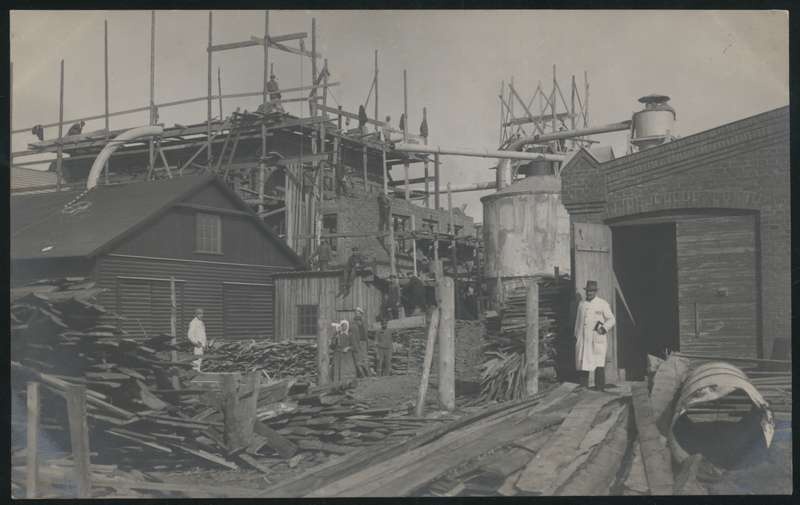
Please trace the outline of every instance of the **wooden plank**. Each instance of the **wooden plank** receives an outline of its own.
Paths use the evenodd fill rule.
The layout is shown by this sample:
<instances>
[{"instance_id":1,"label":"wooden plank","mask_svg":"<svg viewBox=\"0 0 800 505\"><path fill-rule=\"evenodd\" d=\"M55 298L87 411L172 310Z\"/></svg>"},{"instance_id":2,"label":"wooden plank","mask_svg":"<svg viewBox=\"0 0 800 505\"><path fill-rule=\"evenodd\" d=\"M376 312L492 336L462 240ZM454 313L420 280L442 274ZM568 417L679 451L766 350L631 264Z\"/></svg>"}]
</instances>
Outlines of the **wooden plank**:
<instances>
[{"instance_id":1,"label":"wooden plank","mask_svg":"<svg viewBox=\"0 0 800 505\"><path fill-rule=\"evenodd\" d=\"M530 463L522 472L516 484L518 490L533 493L539 493L548 488L549 484L556 479L560 467L564 466L574 459L579 453L579 445L588 432L599 410L606 404L618 398L614 396L587 391L583 394L582 399L572 410L567 418L546 446L541 449Z\"/></svg>"},{"instance_id":2,"label":"wooden plank","mask_svg":"<svg viewBox=\"0 0 800 505\"><path fill-rule=\"evenodd\" d=\"M415 411L416 417L422 417L424 411L424 407L430 375L430 371L432 363L435 341L438 330L439 318L439 307L433 309L431 316L427 337L425 351L423 367Z\"/></svg>"},{"instance_id":3,"label":"wooden plank","mask_svg":"<svg viewBox=\"0 0 800 505\"><path fill-rule=\"evenodd\" d=\"M79 385L70 385L66 391L66 395L70 436L70 442L75 465L77 492L79 498L91 498L91 493L89 437L86 410L87 395L85 386Z\"/></svg>"},{"instance_id":4,"label":"wooden plank","mask_svg":"<svg viewBox=\"0 0 800 505\"><path fill-rule=\"evenodd\" d=\"M39 471L39 438L40 416L40 407L39 382L29 382L27 385L27 442L25 454L26 456L26 498L36 498L38 493Z\"/></svg>"},{"instance_id":5,"label":"wooden plank","mask_svg":"<svg viewBox=\"0 0 800 505\"><path fill-rule=\"evenodd\" d=\"M533 395L538 392L539 372L539 287L538 282L530 282L527 292L526 301L526 339L525 354L526 366L525 371L526 395Z\"/></svg>"},{"instance_id":6,"label":"wooden plank","mask_svg":"<svg viewBox=\"0 0 800 505\"><path fill-rule=\"evenodd\" d=\"M656 425L656 421L645 382L640 382L632 385L634 416L644 464L645 471L651 494L660 495L672 495L674 482L670 458L670 452L666 445L659 440L661 436Z\"/></svg>"},{"instance_id":7,"label":"wooden plank","mask_svg":"<svg viewBox=\"0 0 800 505\"><path fill-rule=\"evenodd\" d=\"M297 446L260 421L256 421L254 424L254 432L267 439L267 444L278 452L282 458L288 459L294 456L298 450Z\"/></svg>"}]
</instances>

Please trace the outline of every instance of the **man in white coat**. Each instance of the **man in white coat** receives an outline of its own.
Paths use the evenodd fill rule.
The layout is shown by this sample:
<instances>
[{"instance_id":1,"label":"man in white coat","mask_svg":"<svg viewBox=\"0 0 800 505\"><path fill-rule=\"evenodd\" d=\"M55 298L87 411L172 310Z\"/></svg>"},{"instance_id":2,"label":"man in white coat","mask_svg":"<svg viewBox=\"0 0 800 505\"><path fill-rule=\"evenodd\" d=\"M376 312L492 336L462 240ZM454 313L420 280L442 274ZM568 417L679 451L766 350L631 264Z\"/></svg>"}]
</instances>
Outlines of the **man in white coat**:
<instances>
[{"instance_id":1,"label":"man in white coat","mask_svg":"<svg viewBox=\"0 0 800 505\"><path fill-rule=\"evenodd\" d=\"M615 318L607 301L596 296L598 286L596 281L588 280L585 288L586 298L578 304L575 326L576 350L576 368L579 374L581 384L588 387L589 373L595 370L595 387L601 391L605 385L605 376L604 371L608 342L608 333L615 325Z\"/></svg>"},{"instance_id":2,"label":"man in white coat","mask_svg":"<svg viewBox=\"0 0 800 505\"><path fill-rule=\"evenodd\" d=\"M187 337L194 347L194 355L198 356L202 356L207 343L205 327L204 322L202 321L204 313L202 309L198 308L195 312L195 318L190 323ZM202 358L198 358L197 360L193 361L194 369L199 370L202 362Z\"/></svg>"}]
</instances>

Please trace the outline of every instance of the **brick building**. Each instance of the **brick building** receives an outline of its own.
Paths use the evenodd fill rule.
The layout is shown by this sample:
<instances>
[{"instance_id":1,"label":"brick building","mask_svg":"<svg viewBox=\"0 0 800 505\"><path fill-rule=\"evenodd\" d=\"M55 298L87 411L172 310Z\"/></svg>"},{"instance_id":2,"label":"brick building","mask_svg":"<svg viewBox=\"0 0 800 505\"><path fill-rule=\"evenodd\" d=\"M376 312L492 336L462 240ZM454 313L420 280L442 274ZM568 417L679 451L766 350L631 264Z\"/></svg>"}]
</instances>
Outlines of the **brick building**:
<instances>
[{"instance_id":1,"label":"brick building","mask_svg":"<svg viewBox=\"0 0 800 505\"><path fill-rule=\"evenodd\" d=\"M720 356L770 357L775 352L778 359L790 359L790 269L789 108L783 107L603 163L582 150L562 171L563 201L571 217L573 274L579 292L589 277L600 281L600 295L613 303L620 322L610 345L609 366L626 369L629 377L641 374L645 353L662 354L666 349Z\"/></svg>"}]
</instances>

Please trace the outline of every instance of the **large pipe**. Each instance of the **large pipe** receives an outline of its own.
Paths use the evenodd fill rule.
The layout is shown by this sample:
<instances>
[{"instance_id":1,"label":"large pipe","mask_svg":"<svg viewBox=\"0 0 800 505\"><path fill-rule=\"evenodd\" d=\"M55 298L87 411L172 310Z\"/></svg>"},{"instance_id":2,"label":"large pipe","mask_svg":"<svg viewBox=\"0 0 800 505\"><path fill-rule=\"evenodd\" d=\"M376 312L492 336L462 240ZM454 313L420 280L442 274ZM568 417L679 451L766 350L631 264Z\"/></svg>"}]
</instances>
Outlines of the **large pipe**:
<instances>
[{"instance_id":1,"label":"large pipe","mask_svg":"<svg viewBox=\"0 0 800 505\"><path fill-rule=\"evenodd\" d=\"M163 134L163 128L160 126L144 126L131 129L122 133L107 143L105 147L101 150L94 162L90 170L87 181L87 190L93 189L97 184L99 176L102 172L105 163L116 150L127 142L133 140L145 137L159 136Z\"/></svg>"},{"instance_id":2,"label":"large pipe","mask_svg":"<svg viewBox=\"0 0 800 505\"><path fill-rule=\"evenodd\" d=\"M542 143L557 140L581 137L595 134L629 130L631 122L630 120L620 122L596 127L563 131L547 134L540 134L515 140L505 148L509 151L520 151L525 145ZM514 158L506 156L498 156L500 160L497 166L496 179L497 185L497 189L501 189L511 184L512 180L512 176L511 165L509 160ZM555 161L561 161L565 158L563 156Z\"/></svg>"},{"instance_id":3,"label":"large pipe","mask_svg":"<svg viewBox=\"0 0 800 505\"><path fill-rule=\"evenodd\" d=\"M448 148L439 146L428 146L417 144L396 143L393 148L397 151L405 152L437 154L487 158L498 158L522 160L564 161L565 155L551 154L521 152L493 150L475 150Z\"/></svg>"},{"instance_id":4,"label":"large pipe","mask_svg":"<svg viewBox=\"0 0 800 505\"><path fill-rule=\"evenodd\" d=\"M496 188L496 181L486 181L482 182L459 185L450 185L450 192L454 193L487 190ZM392 191L404 191L405 189L402 184L402 183L392 187ZM424 182L420 180L411 180L410 183L413 184ZM430 193L427 191L423 191L426 194Z\"/></svg>"}]
</instances>

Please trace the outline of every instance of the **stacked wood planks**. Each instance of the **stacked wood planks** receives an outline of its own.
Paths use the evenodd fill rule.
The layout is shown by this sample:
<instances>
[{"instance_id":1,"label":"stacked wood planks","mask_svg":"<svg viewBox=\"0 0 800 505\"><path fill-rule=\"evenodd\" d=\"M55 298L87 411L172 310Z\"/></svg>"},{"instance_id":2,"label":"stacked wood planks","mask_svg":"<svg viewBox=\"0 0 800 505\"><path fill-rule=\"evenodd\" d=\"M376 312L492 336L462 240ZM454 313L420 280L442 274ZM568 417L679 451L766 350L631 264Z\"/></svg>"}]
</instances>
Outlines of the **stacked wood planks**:
<instances>
[{"instance_id":1,"label":"stacked wood planks","mask_svg":"<svg viewBox=\"0 0 800 505\"><path fill-rule=\"evenodd\" d=\"M508 400L522 397L525 389L526 292L524 286L507 295L497 317L491 319L487 325L487 334L484 349L486 360L482 367L482 386L481 399L486 400ZM553 278L539 278L539 345L540 367L554 367L557 359L564 329L569 298L569 282L558 282Z\"/></svg>"},{"instance_id":2,"label":"stacked wood planks","mask_svg":"<svg viewBox=\"0 0 800 505\"><path fill-rule=\"evenodd\" d=\"M264 370L274 379L278 379L286 377L302 377L315 382L317 373L316 356L316 343L310 343L290 341L243 340L223 342L217 341L208 349L209 356L204 357L202 364L202 371L207 373L226 372L244 372ZM190 343L184 339L180 350L191 351Z\"/></svg>"}]
</instances>

